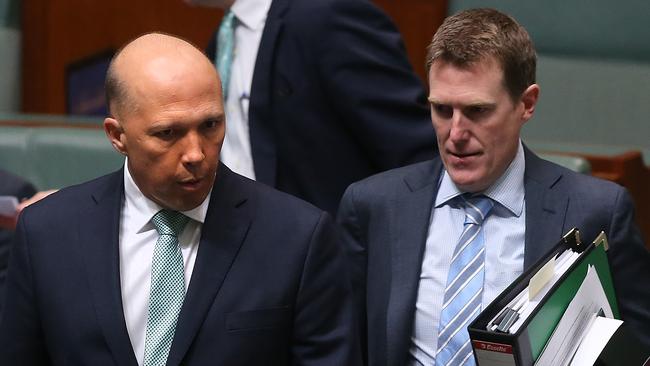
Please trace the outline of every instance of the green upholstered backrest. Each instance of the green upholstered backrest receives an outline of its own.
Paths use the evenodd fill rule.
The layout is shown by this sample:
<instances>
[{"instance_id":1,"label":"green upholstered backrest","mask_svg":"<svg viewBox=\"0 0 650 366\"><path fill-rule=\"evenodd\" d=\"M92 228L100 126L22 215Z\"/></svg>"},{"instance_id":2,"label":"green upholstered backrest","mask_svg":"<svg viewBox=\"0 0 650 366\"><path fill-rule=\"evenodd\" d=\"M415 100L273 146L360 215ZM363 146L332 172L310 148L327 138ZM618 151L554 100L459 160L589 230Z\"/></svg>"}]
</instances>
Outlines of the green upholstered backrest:
<instances>
[{"instance_id":1,"label":"green upholstered backrest","mask_svg":"<svg viewBox=\"0 0 650 366\"><path fill-rule=\"evenodd\" d=\"M591 174L591 166L589 162L583 157L575 156L563 155L555 153L547 153L543 152L537 154L544 159L565 167L576 172L587 174Z\"/></svg>"},{"instance_id":2,"label":"green upholstered backrest","mask_svg":"<svg viewBox=\"0 0 650 366\"><path fill-rule=\"evenodd\" d=\"M108 173L120 168L124 161L123 157L114 150L101 129L46 127L14 127L0 126L0 168L10 171L23 177L31 182L40 190L55 188L60 188L85 181Z\"/></svg>"},{"instance_id":3,"label":"green upholstered backrest","mask_svg":"<svg viewBox=\"0 0 650 366\"><path fill-rule=\"evenodd\" d=\"M585 153L608 155L612 152L638 150L643 153L646 164L650 163L650 63L643 63L628 61L584 59L539 55L538 80L541 90L541 95L534 119L528 122L523 131L524 140L529 144L554 143L563 151L569 150Z\"/></svg>"},{"instance_id":4,"label":"green upholstered backrest","mask_svg":"<svg viewBox=\"0 0 650 366\"><path fill-rule=\"evenodd\" d=\"M481 7L489 7L497 9L512 16L527 29L535 44L536 49L540 54L563 55L583 58L636 60L650 63L650 50L648 18L650 11L650 2L643 0L612 1L608 0L576 0L572 1L558 0L534 1L508 0L450 0L449 5L449 14L455 13L462 9Z\"/></svg>"}]
</instances>

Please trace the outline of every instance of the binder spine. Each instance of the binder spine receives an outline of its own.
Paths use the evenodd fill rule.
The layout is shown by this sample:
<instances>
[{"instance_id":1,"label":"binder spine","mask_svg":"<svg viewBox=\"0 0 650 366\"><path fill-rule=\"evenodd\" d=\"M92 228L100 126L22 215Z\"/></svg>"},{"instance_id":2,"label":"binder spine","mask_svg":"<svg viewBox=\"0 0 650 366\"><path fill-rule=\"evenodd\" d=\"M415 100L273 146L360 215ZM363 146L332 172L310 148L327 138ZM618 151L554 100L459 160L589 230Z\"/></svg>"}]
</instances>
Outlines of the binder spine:
<instances>
[{"instance_id":1,"label":"binder spine","mask_svg":"<svg viewBox=\"0 0 650 366\"><path fill-rule=\"evenodd\" d=\"M516 366L514 350L513 346L509 344L491 342L479 340L473 340L472 343L474 353L478 366Z\"/></svg>"},{"instance_id":2,"label":"binder spine","mask_svg":"<svg viewBox=\"0 0 650 366\"><path fill-rule=\"evenodd\" d=\"M479 330L470 329L470 336L477 366L495 366L499 365L510 366L527 366L532 365L534 361L532 356L528 331L525 329L516 335Z\"/></svg>"}]
</instances>

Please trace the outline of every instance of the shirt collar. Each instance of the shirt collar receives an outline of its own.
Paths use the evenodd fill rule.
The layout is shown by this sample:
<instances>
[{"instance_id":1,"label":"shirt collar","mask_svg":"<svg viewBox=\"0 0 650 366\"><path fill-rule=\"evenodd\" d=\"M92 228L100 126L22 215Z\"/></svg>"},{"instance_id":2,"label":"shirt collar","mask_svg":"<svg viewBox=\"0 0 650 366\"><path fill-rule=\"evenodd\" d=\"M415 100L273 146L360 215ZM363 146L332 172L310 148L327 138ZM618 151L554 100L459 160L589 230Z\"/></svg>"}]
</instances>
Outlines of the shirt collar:
<instances>
[{"instance_id":1,"label":"shirt collar","mask_svg":"<svg viewBox=\"0 0 650 366\"><path fill-rule=\"evenodd\" d=\"M125 207L129 207L135 227L138 227L137 232L142 232L154 228L151 222L151 218L159 211L163 209L161 206L146 197L141 191L134 181L130 173L128 166L128 159L126 157L124 167ZM206 216L210 200L212 189L200 205L190 210L181 212L186 216L193 220L203 224Z\"/></svg>"},{"instance_id":2,"label":"shirt collar","mask_svg":"<svg viewBox=\"0 0 650 366\"><path fill-rule=\"evenodd\" d=\"M525 194L524 183L525 161L523 146L520 139L518 146L517 152L515 157L501 177L491 186L482 193L489 197L507 209L513 214L518 217L522 214L524 205L524 198ZM436 208L440 207L447 203L454 198L464 193L453 182L445 168L444 173L440 181L438 192L436 196L435 205Z\"/></svg>"},{"instance_id":3,"label":"shirt collar","mask_svg":"<svg viewBox=\"0 0 650 366\"><path fill-rule=\"evenodd\" d=\"M271 0L238 0L231 6L230 10L236 17L238 21L246 27L253 30L260 30L264 27L267 15L271 5Z\"/></svg>"}]
</instances>

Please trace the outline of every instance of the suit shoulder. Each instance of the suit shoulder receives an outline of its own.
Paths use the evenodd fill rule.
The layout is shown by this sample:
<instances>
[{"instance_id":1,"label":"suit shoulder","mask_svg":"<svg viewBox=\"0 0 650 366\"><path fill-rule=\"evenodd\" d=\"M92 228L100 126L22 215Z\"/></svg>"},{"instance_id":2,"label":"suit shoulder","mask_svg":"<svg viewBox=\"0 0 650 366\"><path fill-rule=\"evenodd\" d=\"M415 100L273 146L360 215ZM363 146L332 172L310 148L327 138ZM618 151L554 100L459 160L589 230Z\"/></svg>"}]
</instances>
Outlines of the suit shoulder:
<instances>
[{"instance_id":1,"label":"suit shoulder","mask_svg":"<svg viewBox=\"0 0 650 366\"><path fill-rule=\"evenodd\" d=\"M288 13L293 20L293 15L303 14L318 11L320 16L316 18L323 19L323 15L330 15L330 13L335 13L346 10L352 7L364 6L365 7L370 6L375 7L369 2L354 0L321 0L317 1L309 0L293 0L290 4ZM312 17L312 20L319 20Z\"/></svg>"},{"instance_id":2,"label":"suit shoulder","mask_svg":"<svg viewBox=\"0 0 650 366\"><path fill-rule=\"evenodd\" d=\"M104 191L118 189L120 183L123 176L122 170L90 180L86 182L65 187L35 203L27 207L24 211L31 211L39 213L46 213L51 216L59 214L63 215L66 212L73 209L83 202L84 198L89 197L94 194L101 193Z\"/></svg>"},{"instance_id":3,"label":"suit shoulder","mask_svg":"<svg viewBox=\"0 0 650 366\"><path fill-rule=\"evenodd\" d=\"M239 181L238 184L246 190L252 193L255 198L255 205L259 213L281 213L281 216L290 217L298 216L319 218L325 212L308 202L284 192L278 190L265 184L251 180L245 177L234 174Z\"/></svg>"},{"instance_id":4,"label":"suit shoulder","mask_svg":"<svg viewBox=\"0 0 650 366\"><path fill-rule=\"evenodd\" d=\"M576 172L548 161L541 159L536 164L535 170L540 174L535 174L534 179L539 179L542 185L550 184L550 188L557 191L562 192L580 205L583 210L587 210L594 215L597 211L609 216L617 208L623 207L627 208L633 206L631 197L625 188L616 183L588 175Z\"/></svg>"},{"instance_id":5,"label":"suit shoulder","mask_svg":"<svg viewBox=\"0 0 650 366\"><path fill-rule=\"evenodd\" d=\"M290 4L284 19L289 29L313 30L313 33L307 32L300 33L304 36L316 36L320 37L333 27L343 26L345 23L349 27L352 23L348 23L348 19L357 22L366 22L373 21L382 24L387 21L392 24L390 18L378 7L370 1L346 0L321 0L317 1L309 0L293 0ZM313 14L319 14L315 18Z\"/></svg>"},{"instance_id":6,"label":"suit shoulder","mask_svg":"<svg viewBox=\"0 0 650 366\"><path fill-rule=\"evenodd\" d=\"M566 189L573 191L580 192L586 195L595 195L601 197L605 194L620 194L620 192L626 191L624 187L614 182L606 180L586 174L576 172L549 161L543 160L547 169L551 169L563 177L559 183L562 183Z\"/></svg>"},{"instance_id":7,"label":"suit shoulder","mask_svg":"<svg viewBox=\"0 0 650 366\"><path fill-rule=\"evenodd\" d=\"M419 186L429 184L434 178L436 174L436 159L434 159L388 170L371 176L350 185L347 191L353 191L358 194L366 194L384 196L388 195L394 192L398 192L408 187L416 190Z\"/></svg>"}]
</instances>

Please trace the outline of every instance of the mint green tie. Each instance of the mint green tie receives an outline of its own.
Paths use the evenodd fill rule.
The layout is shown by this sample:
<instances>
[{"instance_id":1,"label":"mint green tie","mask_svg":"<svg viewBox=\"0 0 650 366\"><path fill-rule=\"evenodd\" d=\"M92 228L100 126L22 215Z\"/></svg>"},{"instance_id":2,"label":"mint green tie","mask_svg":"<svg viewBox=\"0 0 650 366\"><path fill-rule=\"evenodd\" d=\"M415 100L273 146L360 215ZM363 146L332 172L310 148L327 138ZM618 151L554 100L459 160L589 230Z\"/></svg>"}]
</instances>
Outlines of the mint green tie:
<instances>
[{"instance_id":1,"label":"mint green tie","mask_svg":"<svg viewBox=\"0 0 650 366\"><path fill-rule=\"evenodd\" d=\"M231 74L231 67L234 54L234 46L235 42L234 35L235 18L234 14L229 9L225 14L221 21L217 36L217 53L215 63L221 79L222 84L223 96L224 101L227 100L229 83Z\"/></svg>"},{"instance_id":2,"label":"mint green tie","mask_svg":"<svg viewBox=\"0 0 650 366\"><path fill-rule=\"evenodd\" d=\"M185 294L184 267L182 255L178 240L178 236L190 219L177 211L161 210L153 216L152 221L160 236L156 243L152 261L150 294L146 330L144 366L165 366L174 336L176 324L183 302Z\"/></svg>"}]
</instances>

